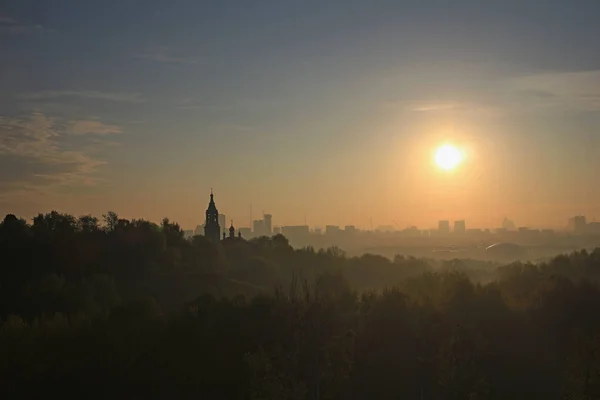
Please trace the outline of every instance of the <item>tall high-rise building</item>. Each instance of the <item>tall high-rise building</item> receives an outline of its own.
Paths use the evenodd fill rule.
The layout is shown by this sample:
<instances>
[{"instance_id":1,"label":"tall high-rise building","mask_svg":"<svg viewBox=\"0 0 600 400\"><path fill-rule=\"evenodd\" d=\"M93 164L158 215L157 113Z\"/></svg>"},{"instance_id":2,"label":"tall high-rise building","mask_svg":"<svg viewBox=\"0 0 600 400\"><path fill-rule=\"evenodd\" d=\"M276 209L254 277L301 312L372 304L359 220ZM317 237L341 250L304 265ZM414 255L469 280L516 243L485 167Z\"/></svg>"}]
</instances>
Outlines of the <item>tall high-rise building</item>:
<instances>
[{"instance_id":1,"label":"tall high-rise building","mask_svg":"<svg viewBox=\"0 0 600 400\"><path fill-rule=\"evenodd\" d=\"M271 235L272 231L272 215L270 214L264 214L263 217L264 223L264 227L265 235Z\"/></svg>"},{"instance_id":2,"label":"tall high-rise building","mask_svg":"<svg viewBox=\"0 0 600 400\"><path fill-rule=\"evenodd\" d=\"M220 228L223 230L227 228L226 215L224 214L218 214L218 220Z\"/></svg>"},{"instance_id":3,"label":"tall high-rise building","mask_svg":"<svg viewBox=\"0 0 600 400\"><path fill-rule=\"evenodd\" d=\"M219 242L221 229L219 224L218 211L215 204L213 194L211 189L210 200L208 207L206 211L206 219L204 227L204 233L206 237L216 242Z\"/></svg>"},{"instance_id":4,"label":"tall high-rise building","mask_svg":"<svg viewBox=\"0 0 600 400\"><path fill-rule=\"evenodd\" d=\"M458 221L454 221L454 233L457 234L462 234L466 233L466 225L465 220L456 220Z\"/></svg>"},{"instance_id":5,"label":"tall high-rise building","mask_svg":"<svg viewBox=\"0 0 600 400\"><path fill-rule=\"evenodd\" d=\"M442 234L446 234L450 233L450 222L447 220L440 220L438 223L438 233Z\"/></svg>"},{"instance_id":6,"label":"tall high-rise building","mask_svg":"<svg viewBox=\"0 0 600 400\"><path fill-rule=\"evenodd\" d=\"M569 221L569 228L573 231L578 234L584 233L586 231L587 221L585 216L576 216L571 218Z\"/></svg>"},{"instance_id":7,"label":"tall high-rise building","mask_svg":"<svg viewBox=\"0 0 600 400\"><path fill-rule=\"evenodd\" d=\"M253 222L253 234L256 238L256 236L261 236L265 235L265 233L264 220L256 220L254 221Z\"/></svg>"}]
</instances>

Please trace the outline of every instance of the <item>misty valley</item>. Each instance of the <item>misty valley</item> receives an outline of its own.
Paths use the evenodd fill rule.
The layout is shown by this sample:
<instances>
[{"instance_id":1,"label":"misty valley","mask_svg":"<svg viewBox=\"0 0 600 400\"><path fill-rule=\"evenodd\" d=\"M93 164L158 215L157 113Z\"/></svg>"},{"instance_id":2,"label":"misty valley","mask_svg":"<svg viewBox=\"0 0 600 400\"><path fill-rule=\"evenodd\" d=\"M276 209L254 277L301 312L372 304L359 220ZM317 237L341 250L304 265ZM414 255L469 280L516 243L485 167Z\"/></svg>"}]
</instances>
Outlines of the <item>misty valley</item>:
<instances>
[{"instance_id":1,"label":"misty valley","mask_svg":"<svg viewBox=\"0 0 600 400\"><path fill-rule=\"evenodd\" d=\"M11 399L59 396L66 398L101 398L378 399L414 398L419 399L591 399L600 396L600 287L600 248L570 252L536 264L519 261L507 264L468 259L438 259L397 255L392 258L367 253L351 257L339 248L292 247L284 235L246 239L234 236L215 242L204 236L185 237L179 225L165 218L159 225L143 220L125 220L110 212L102 220L53 212L36 216L31 225L10 213L0 225L0 246L3 256L0 278L0 396Z\"/></svg>"}]
</instances>

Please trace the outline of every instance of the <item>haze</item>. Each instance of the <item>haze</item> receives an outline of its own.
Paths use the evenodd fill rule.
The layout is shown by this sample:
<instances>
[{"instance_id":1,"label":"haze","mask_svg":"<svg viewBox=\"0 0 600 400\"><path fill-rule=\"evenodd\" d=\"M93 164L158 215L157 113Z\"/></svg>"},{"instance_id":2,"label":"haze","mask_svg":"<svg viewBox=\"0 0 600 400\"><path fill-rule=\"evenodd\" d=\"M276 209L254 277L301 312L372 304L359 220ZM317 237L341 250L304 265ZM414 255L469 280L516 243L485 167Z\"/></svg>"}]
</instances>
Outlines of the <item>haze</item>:
<instances>
[{"instance_id":1,"label":"haze","mask_svg":"<svg viewBox=\"0 0 600 400\"><path fill-rule=\"evenodd\" d=\"M435 227L439 219L466 219L470 227L499 227L506 214L524 226L564 227L569 216L584 214L591 220L600 216L600 189L596 183L599 167L600 127L600 1L522 1L286 1L142 1L64 2L7 0L0 9L0 214L13 213L25 218L54 209L76 215L117 211L122 218L145 218L156 222L166 215L190 230L203 223L211 186L220 210L240 226L250 226L250 203L258 216L263 210L273 215L275 225L351 225L365 227L392 224ZM449 142L465 153L461 164L449 172L435 166L435 150Z\"/></svg>"}]
</instances>

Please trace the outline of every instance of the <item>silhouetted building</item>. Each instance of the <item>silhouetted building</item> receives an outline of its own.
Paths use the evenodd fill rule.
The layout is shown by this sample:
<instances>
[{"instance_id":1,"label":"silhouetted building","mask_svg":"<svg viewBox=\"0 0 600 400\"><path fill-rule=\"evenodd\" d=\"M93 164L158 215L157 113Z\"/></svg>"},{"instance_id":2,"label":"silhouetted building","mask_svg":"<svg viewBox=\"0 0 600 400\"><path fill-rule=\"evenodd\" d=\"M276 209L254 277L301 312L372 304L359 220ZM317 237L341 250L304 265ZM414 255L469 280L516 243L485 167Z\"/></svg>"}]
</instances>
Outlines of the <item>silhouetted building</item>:
<instances>
[{"instance_id":1,"label":"silhouetted building","mask_svg":"<svg viewBox=\"0 0 600 400\"><path fill-rule=\"evenodd\" d=\"M457 234L462 234L466 233L466 225L465 220L457 220L459 221L454 221L454 233Z\"/></svg>"},{"instance_id":2,"label":"silhouetted building","mask_svg":"<svg viewBox=\"0 0 600 400\"><path fill-rule=\"evenodd\" d=\"M272 231L272 215L270 214L265 214L263 215L264 227L264 234L267 235L271 235Z\"/></svg>"},{"instance_id":3,"label":"silhouetted building","mask_svg":"<svg viewBox=\"0 0 600 400\"><path fill-rule=\"evenodd\" d=\"M300 225L298 226L283 226L281 229L283 235L289 238L298 237L303 237L308 235L309 233L309 229L308 225Z\"/></svg>"},{"instance_id":4,"label":"silhouetted building","mask_svg":"<svg viewBox=\"0 0 600 400\"><path fill-rule=\"evenodd\" d=\"M229 231L228 232L227 236L225 232L223 232L223 239L222 243L225 245L232 243L238 242L243 240L241 230L238 230L237 235L236 237L236 231L233 225L233 221L231 221L231 224L227 231Z\"/></svg>"},{"instance_id":5,"label":"silhouetted building","mask_svg":"<svg viewBox=\"0 0 600 400\"><path fill-rule=\"evenodd\" d=\"M331 235L338 234L341 230L339 226L330 225L326 225L325 230L325 234L327 235Z\"/></svg>"},{"instance_id":6,"label":"silhouetted building","mask_svg":"<svg viewBox=\"0 0 600 400\"><path fill-rule=\"evenodd\" d=\"M438 223L438 233L443 234L449 234L450 232L450 222L447 220L440 220Z\"/></svg>"},{"instance_id":7,"label":"silhouetted building","mask_svg":"<svg viewBox=\"0 0 600 400\"><path fill-rule=\"evenodd\" d=\"M206 219L204 227L204 235L208 238L216 242L218 242L220 238L220 231L221 231L218 218L218 211L215 204L213 194L211 189L210 200L208 207L206 211Z\"/></svg>"},{"instance_id":8,"label":"silhouetted building","mask_svg":"<svg viewBox=\"0 0 600 400\"><path fill-rule=\"evenodd\" d=\"M502 228L506 231L512 231L516 230L516 226L514 222L505 217L502 223Z\"/></svg>"},{"instance_id":9,"label":"silhouetted building","mask_svg":"<svg viewBox=\"0 0 600 400\"><path fill-rule=\"evenodd\" d=\"M422 233L416 226L412 226L406 228L401 231L400 232L401 236L417 237L422 235Z\"/></svg>"},{"instance_id":10,"label":"silhouetted building","mask_svg":"<svg viewBox=\"0 0 600 400\"><path fill-rule=\"evenodd\" d=\"M593 236L600 235L600 222L590 222L590 223L586 225L585 230L586 234L595 235Z\"/></svg>"},{"instance_id":11,"label":"silhouetted building","mask_svg":"<svg viewBox=\"0 0 600 400\"><path fill-rule=\"evenodd\" d=\"M582 234L585 233L586 229L587 221L585 216L574 216L576 217L572 217L569 221L569 229L578 234Z\"/></svg>"},{"instance_id":12,"label":"silhouetted building","mask_svg":"<svg viewBox=\"0 0 600 400\"><path fill-rule=\"evenodd\" d=\"M281 228L279 227L274 227L273 229L273 233L276 234L280 234L281 232Z\"/></svg>"},{"instance_id":13,"label":"silhouetted building","mask_svg":"<svg viewBox=\"0 0 600 400\"><path fill-rule=\"evenodd\" d=\"M219 225L222 230L225 230L226 226L226 215L224 214L218 214L218 219Z\"/></svg>"},{"instance_id":14,"label":"silhouetted building","mask_svg":"<svg viewBox=\"0 0 600 400\"><path fill-rule=\"evenodd\" d=\"M238 229L239 235L240 233L242 237L248 238L252 236L252 232L251 228L245 227L243 227Z\"/></svg>"},{"instance_id":15,"label":"silhouetted building","mask_svg":"<svg viewBox=\"0 0 600 400\"><path fill-rule=\"evenodd\" d=\"M392 225L379 225L381 226L377 226L375 229L376 232L392 232L396 230L396 228Z\"/></svg>"},{"instance_id":16,"label":"silhouetted building","mask_svg":"<svg viewBox=\"0 0 600 400\"><path fill-rule=\"evenodd\" d=\"M265 235L265 233L264 220L257 220L253 221L253 232L254 236L261 236Z\"/></svg>"},{"instance_id":17,"label":"silhouetted building","mask_svg":"<svg viewBox=\"0 0 600 400\"><path fill-rule=\"evenodd\" d=\"M203 235L204 229L204 225L197 225L193 233L195 235Z\"/></svg>"}]
</instances>

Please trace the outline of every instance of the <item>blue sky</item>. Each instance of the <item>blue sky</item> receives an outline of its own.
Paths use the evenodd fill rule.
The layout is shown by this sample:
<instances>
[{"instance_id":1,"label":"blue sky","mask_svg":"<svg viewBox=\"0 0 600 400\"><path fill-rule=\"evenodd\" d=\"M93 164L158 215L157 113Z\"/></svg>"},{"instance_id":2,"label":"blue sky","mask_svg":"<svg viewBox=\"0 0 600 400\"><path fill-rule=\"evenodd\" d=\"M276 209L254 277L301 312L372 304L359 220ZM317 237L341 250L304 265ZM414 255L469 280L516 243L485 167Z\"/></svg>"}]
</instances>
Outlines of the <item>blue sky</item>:
<instances>
[{"instance_id":1,"label":"blue sky","mask_svg":"<svg viewBox=\"0 0 600 400\"><path fill-rule=\"evenodd\" d=\"M241 225L249 225L249 206L274 214L274 224L302 223L306 214L311 225L338 224L388 224L393 218L400 223L432 226L441 218L466 218L471 225L496 225L507 214L521 224L561 226L574 212L600 217L600 190L594 187L600 144L600 4L597 0L479 1L470 0L376 1L337 0L321 1L51 1L7 0L0 7L0 211L27 217L53 209L79 214L115 210L124 217L171 218L190 228L201 222L211 186L215 189L217 206ZM450 176L437 171L430 163L432 150L447 140L461 146L470 155L461 169Z\"/></svg>"}]
</instances>

